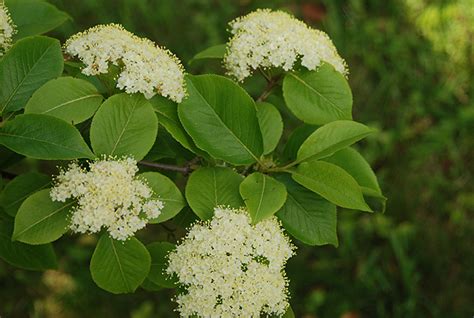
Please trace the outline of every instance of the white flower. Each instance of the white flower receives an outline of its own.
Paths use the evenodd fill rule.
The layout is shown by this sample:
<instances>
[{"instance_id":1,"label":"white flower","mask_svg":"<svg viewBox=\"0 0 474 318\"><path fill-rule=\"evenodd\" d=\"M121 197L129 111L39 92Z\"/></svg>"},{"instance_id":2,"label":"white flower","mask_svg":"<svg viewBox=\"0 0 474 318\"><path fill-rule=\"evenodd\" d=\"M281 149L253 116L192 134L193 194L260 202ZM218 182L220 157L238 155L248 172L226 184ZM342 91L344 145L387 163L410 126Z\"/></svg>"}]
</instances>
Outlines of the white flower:
<instances>
[{"instance_id":1,"label":"white flower","mask_svg":"<svg viewBox=\"0 0 474 318\"><path fill-rule=\"evenodd\" d=\"M171 275L175 273L180 283L186 290L177 296L178 310L183 318L195 315L202 317L260 317L261 312L280 316L284 314L288 305L287 279L284 270L285 263L294 253L295 248L284 234L277 219L273 217L252 225L248 213L244 210L217 207L214 211L214 216L210 222L194 224L182 243L168 255L169 263L166 272Z\"/></svg>"},{"instance_id":2,"label":"white flower","mask_svg":"<svg viewBox=\"0 0 474 318\"><path fill-rule=\"evenodd\" d=\"M0 1L0 57L10 48L12 40L12 36L16 33L15 26L12 21L8 10L4 4Z\"/></svg>"},{"instance_id":3,"label":"white flower","mask_svg":"<svg viewBox=\"0 0 474 318\"><path fill-rule=\"evenodd\" d=\"M117 87L129 93L141 92L149 99L157 93L179 103L185 95L184 70L182 65L178 58L169 51L158 46L148 39L139 37L129 32L119 25L115 24L98 25L75 35L68 39L65 44L65 49L68 54L77 57L86 65L82 72L87 75L107 74L110 64L119 66L121 70L117 80Z\"/></svg>"},{"instance_id":4,"label":"white flower","mask_svg":"<svg viewBox=\"0 0 474 318\"><path fill-rule=\"evenodd\" d=\"M347 75L346 63L338 54L331 40L326 33L309 27L303 22L298 20L289 14L281 11L272 11L268 9L253 12L230 22L232 37L227 45L227 52L224 58L224 64L229 74L241 81L247 77L258 68L282 67L286 72L292 69L298 60L303 66L310 70L314 70L324 62L331 64L340 74Z\"/></svg>"},{"instance_id":5,"label":"white flower","mask_svg":"<svg viewBox=\"0 0 474 318\"><path fill-rule=\"evenodd\" d=\"M145 227L149 220L159 216L163 207L163 202L153 197L153 192L145 182L135 177L138 170L136 160L129 158L115 160L111 158L106 158L89 163L89 171L82 168L75 162L69 164L68 170L63 170L55 179L55 184L50 193L52 200L63 202L70 198L77 200L77 205L72 212L70 227L72 231L80 233L95 233L104 228L108 231L111 237L118 240L125 240L133 235L137 231Z\"/></svg>"}]
</instances>

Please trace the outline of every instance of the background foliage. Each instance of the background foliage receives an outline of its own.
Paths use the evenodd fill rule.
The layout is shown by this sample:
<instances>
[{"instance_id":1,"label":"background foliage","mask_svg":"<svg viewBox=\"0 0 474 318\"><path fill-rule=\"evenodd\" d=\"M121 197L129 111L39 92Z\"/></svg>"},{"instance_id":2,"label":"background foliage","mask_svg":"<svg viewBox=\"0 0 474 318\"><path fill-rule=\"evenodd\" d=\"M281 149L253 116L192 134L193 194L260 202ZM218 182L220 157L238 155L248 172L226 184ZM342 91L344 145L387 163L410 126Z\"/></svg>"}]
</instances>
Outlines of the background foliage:
<instances>
[{"instance_id":1,"label":"background foliage","mask_svg":"<svg viewBox=\"0 0 474 318\"><path fill-rule=\"evenodd\" d=\"M288 275L291 279L292 306L299 317L471 317L474 311L474 252L472 248L474 227L474 189L472 181L474 173L474 106L473 95L474 51L472 47L474 32L474 14L468 0L447 1L395 0L300 1L262 0L221 1L207 0L154 1L138 0L85 0L81 1L50 0L73 17L53 34L63 39L76 32L99 23L118 22L134 33L148 37L172 50L186 63L196 53L209 46L225 42L228 36L226 23L232 19L259 7L283 8L293 12L308 23L329 33L340 53L348 62L351 74L349 78L354 96L354 119L380 128L380 133L373 135L359 145L359 149L375 169L385 195L389 198L385 214L366 215L341 212L339 227L339 247L298 248L298 256L288 262ZM168 317L171 311L168 291L151 293L141 290L131 295L111 295L97 288L90 278L88 263L95 244L90 237L81 237L78 244L70 244L65 240L59 241L60 271L48 271L43 274L15 269L0 260L0 314L6 317L80 317L87 316L142 317ZM220 70L219 63L195 62L186 67L190 71ZM9 169L12 174L26 170L39 163L35 161L23 161ZM174 229L174 224L166 224L162 232L163 238L181 236ZM182 212L176 223L186 224L191 221L188 214Z\"/></svg>"}]
</instances>

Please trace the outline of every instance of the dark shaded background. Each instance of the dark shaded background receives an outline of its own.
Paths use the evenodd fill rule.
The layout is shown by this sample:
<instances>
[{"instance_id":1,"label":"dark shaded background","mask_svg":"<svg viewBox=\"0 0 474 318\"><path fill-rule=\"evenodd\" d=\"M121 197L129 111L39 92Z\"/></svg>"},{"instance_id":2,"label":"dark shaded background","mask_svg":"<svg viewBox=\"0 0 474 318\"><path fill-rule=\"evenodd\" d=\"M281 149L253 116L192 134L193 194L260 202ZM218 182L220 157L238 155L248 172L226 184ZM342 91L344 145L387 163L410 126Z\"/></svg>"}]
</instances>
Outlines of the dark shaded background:
<instances>
[{"instance_id":1,"label":"dark shaded background","mask_svg":"<svg viewBox=\"0 0 474 318\"><path fill-rule=\"evenodd\" d=\"M354 119L377 128L381 131L358 146L369 160L376 171L382 188L389 199L386 213L373 215L342 211L339 217L340 248L300 246L297 256L288 263L292 301L297 317L472 317L474 313L474 214L473 160L474 150L473 54L474 10L472 0L442 1L404 0L332 0L310 1L251 0L231 1L201 0L150 1L142 0L50 0L75 19L52 34L63 40L72 34L99 23L120 22L130 31L149 38L169 48L186 64L194 54L211 45L223 43L228 39L227 21L261 7L277 8L290 11L311 25L327 32L335 43L341 55L347 60L350 70L349 80L354 94ZM88 261L92 253L94 238L80 237L60 241L58 254L62 256L60 271L33 273L15 269L0 261L0 301L5 317L173 317L170 291L148 292L142 290L132 295L115 296L99 290L91 280L88 270ZM192 73L211 71L222 72L217 62L199 62L185 68ZM164 239L173 234L161 229Z\"/></svg>"}]
</instances>

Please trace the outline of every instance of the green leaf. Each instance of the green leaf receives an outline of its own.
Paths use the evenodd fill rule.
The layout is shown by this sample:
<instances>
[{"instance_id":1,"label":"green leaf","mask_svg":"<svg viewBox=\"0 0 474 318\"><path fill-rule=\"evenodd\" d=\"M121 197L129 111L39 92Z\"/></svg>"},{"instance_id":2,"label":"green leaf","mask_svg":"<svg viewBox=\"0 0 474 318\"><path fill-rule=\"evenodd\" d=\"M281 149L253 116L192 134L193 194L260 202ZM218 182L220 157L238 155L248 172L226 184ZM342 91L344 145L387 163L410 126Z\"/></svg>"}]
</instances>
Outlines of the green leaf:
<instances>
[{"instance_id":1,"label":"green leaf","mask_svg":"<svg viewBox=\"0 0 474 318\"><path fill-rule=\"evenodd\" d=\"M54 241L61 237L67 231L69 222L68 217L69 212L74 202L55 202L50 199L50 189L45 189L37 192L26 199L21 205L15 218L14 230L12 239L33 245L49 243Z\"/></svg>"},{"instance_id":2,"label":"green leaf","mask_svg":"<svg viewBox=\"0 0 474 318\"><path fill-rule=\"evenodd\" d=\"M177 280L170 276L165 273L166 268L168 263L167 256L169 252L175 249L175 245L168 242L155 242L147 245L147 247L152 259L150 271L147 278L153 283L159 286L167 288L172 288L176 287Z\"/></svg>"},{"instance_id":3,"label":"green leaf","mask_svg":"<svg viewBox=\"0 0 474 318\"><path fill-rule=\"evenodd\" d=\"M364 200L362 192L355 179L343 169L333 164L321 161L311 161L299 165L296 170L292 172L294 180L310 190L320 195L329 201L339 206L346 208L370 212L372 211L367 205Z\"/></svg>"},{"instance_id":4,"label":"green leaf","mask_svg":"<svg viewBox=\"0 0 474 318\"><path fill-rule=\"evenodd\" d=\"M223 59L226 52L226 44L220 44L218 45L212 46L196 54L189 62L189 65L197 60L208 59Z\"/></svg>"},{"instance_id":5,"label":"green leaf","mask_svg":"<svg viewBox=\"0 0 474 318\"><path fill-rule=\"evenodd\" d=\"M33 114L17 115L14 120L6 122L0 129L0 143L13 151L31 158L47 160L67 160L79 158L94 158L94 154L92 153L77 129L72 125L60 119L47 115Z\"/></svg>"},{"instance_id":6,"label":"green leaf","mask_svg":"<svg viewBox=\"0 0 474 318\"><path fill-rule=\"evenodd\" d=\"M58 40L42 36L30 37L19 41L8 51L0 62L0 81L2 88L0 91L0 114L16 111L22 109L35 90L51 79L55 78L61 75L63 68L63 58L60 44Z\"/></svg>"},{"instance_id":7,"label":"green leaf","mask_svg":"<svg viewBox=\"0 0 474 318\"><path fill-rule=\"evenodd\" d=\"M276 214L281 221L285 229L293 236L302 242L309 245L318 245L331 244L338 247L337 228L337 221L336 206L315 193L306 189L292 180L290 176L286 175L280 175L276 178L285 184L288 192L288 197L285 204Z\"/></svg>"},{"instance_id":8,"label":"green leaf","mask_svg":"<svg viewBox=\"0 0 474 318\"><path fill-rule=\"evenodd\" d=\"M150 103L141 95L137 94L131 95L122 92L107 99L100 107L96 114L93 118L90 131L90 135L92 147L96 155L132 156L137 160L143 159L153 145L157 135L158 125L158 121L154 111Z\"/></svg>"},{"instance_id":9,"label":"green leaf","mask_svg":"<svg viewBox=\"0 0 474 318\"><path fill-rule=\"evenodd\" d=\"M178 107L179 117L184 127L198 147L206 151L212 156L236 165L245 165L255 163L263 152L263 143L256 113L256 107L252 98L240 87L232 81L224 77L215 75L202 75L198 76L187 76L186 80L189 95Z\"/></svg>"},{"instance_id":10,"label":"green leaf","mask_svg":"<svg viewBox=\"0 0 474 318\"><path fill-rule=\"evenodd\" d=\"M147 291L152 292L160 291L161 290L165 288L163 287L158 285L152 282L147 278L146 278L141 285L141 289L142 288Z\"/></svg>"},{"instance_id":11,"label":"green leaf","mask_svg":"<svg viewBox=\"0 0 474 318\"><path fill-rule=\"evenodd\" d=\"M138 240L134 237L124 241L113 240L108 234L103 234L100 239L92 256L90 267L90 272L95 283L101 288L114 294L134 292L146 278L149 272L151 264L151 258L149 253L145 246Z\"/></svg>"},{"instance_id":12,"label":"green leaf","mask_svg":"<svg viewBox=\"0 0 474 318\"><path fill-rule=\"evenodd\" d=\"M47 114L64 120L71 123L76 124L84 121L93 116L93 115L101 103L103 98L92 84L84 80L68 77L63 77L49 81L36 91L29 100L25 107L25 113Z\"/></svg>"},{"instance_id":13,"label":"green leaf","mask_svg":"<svg viewBox=\"0 0 474 318\"><path fill-rule=\"evenodd\" d=\"M214 208L220 205L229 206L233 208L238 208L242 206L243 202L239 193L239 187L243 178L238 174L229 168L217 167L205 167L194 171L190 176L186 185L185 194L188 203L193 211L197 215L203 220L210 219L213 215Z\"/></svg>"},{"instance_id":14,"label":"green leaf","mask_svg":"<svg viewBox=\"0 0 474 318\"><path fill-rule=\"evenodd\" d=\"M17 33L13 38L18 39L28 36L42 34L52 30L63 24L67 20L72 18L64 12L57 9L56 7L45 1L33 0L5 0L5 3L9 10L13 21L17 28Z\"/></svg>"},{"instance_id":15,"label":"green leaf","mask_svg":"<svg viewBox=\"0 0 474 318\"><path fill-rule=\"evenodd\" d=\"M370 197L367 201L369 205L372 209L384 212L385 208L386 199L383 195L377 180L377 177L368 163L361 154L352 148L345 148L335 153L331 156L323 159L324 161L332 163L342 168L354 178L360 186L365 197Z\"/></svg>"},{"instance_id":16,"label":"green leaf","mask_svg":"<svg viewBox=\"0 0 474 318\"><path fill-rule=\"evenodd\" d=\"M165 176L159 173L155 172L146 172L139 175L145 179L147 183L151 188L157 198L164 202L164 206L159 217L149 222L151 223L160 223L166 221L170 219L180 212L186 205L184 198L180 191L172 180Z\"/></svg>"},{"instance_id":17,"label":"green leaf","mask_svg":"<svg viewBox=\"0 0 474 318\"><path fill-rule=\"evenodd\" d=\"M289 306L286 312L282 317L283 318L295 318L295 315L292 308L290 307Z\"/></svg>"},{"instance_id":18,"label":"green leaf","mask_svg":"<svg viewBox=\"0 0 474 318\"><path fill-rule=\"evenodd\" d=\"M283 132L283 121L279 111L276 107L269 103L263 102L259 102L257 105L257 116L259 124L263 139L263 147L264 149L263 154L268 154L272 152L277 146Z\"/></svg>"},{"instance_id":19,"label":"green leaf","mask_svg":"<svg viewBox=\"0 0 474 318\"><path fill-rule=\"evenodd\" d=\"M304 141L299 150L297 156L297 162L301 162L320 159L331 155L338 150L345 148L371 134L374 130L362 124L351 121L334 121L319 128Z\"/></svg>"},{"instance_id":20,"label":"green leaf","mask_svg":"<svg viewBox=\"0 0 474 318\"><path fill-rule=\"evenodd\" d=\"M262 220L271 216L277 212L282 207L286 200L287 196L287 192L284 185L271 177L258 172L255 172L245 178L240 185L240 193L247 207L253 223L255 224Z\"/></svg>"},{"instance_id":21,"label":"green leaf","mask_svg":"<svg viewBox=\"0 0 474 318\"><path fill-rule=\"evenodd\" d=\"M290 134L283 150L283 159L285 162L292 161L296 160L297 153L302 144L318 127L304 124L304 125L298 127Z\"/></svg>"},{"instance_id":22,"label":"green leaf","mask_svg":"<svg viewBox=\"0 0 474 318\"><path fill-rule=\"evenodd\" d=\"M329 64L324 64L315 71L302 70L297 72L291 72L286 75L283 82L283 96L288 107L293 113L298 118L306 123L319 125L327 123L335 120L352 119L352 94L346 79Z\"/></svg>"},{"instance_id":23,"label":"green leaf","mask_svg":"<svg viewBox=\"0 0 474 318\"><path fill-rule=\"evenodd\" d=\"M159 121L175 140L177 140L182 146L191 151L195 153L201 153L202 151L198 149L189 135L187 134L178 117L177 106L175 103L168 99L158 95L155 95L150 101L158 117Z\"/></svg>"},{"instance_id":24,"label":"green leaf","mask_svg":"<svg viewBox=\"0 0 474 318\"><path fill-rule=\"evenodd\" d=\"M57 268L57 262L54 250L51 244L35 245L35 246L18 242L12 242L11 237L13 230L13 221L8 217L0 215L0 258L12 265L21 268L29 270L44 270Z\"/></svg>"},{"instance_id":25,"label":"green leaf","mask_svg":"<svg viewBox=\"0 0 474 318\"><path fill-rule=\"evenodd\" d=\"M79 158L94 158L94 154L90 150L79 132L73 125L69 124L63 120L48 115L30 114L16 116L14 120L7 122L0 130L0 144L18 153L31 158L47 160L67 160Z\"/></svg>"},{"instance_id":26,"label":"green leaf","mask_svg":"<svg viewBox=\"0 0 474 318\"><path fill-rule=\"evenodd\" d=\"M51 181L51 177L35 172L30 172L18 176L8 183L4 189L0 194L0 206L4 209L7 214L14 217L24 200L32 194L50 185Z\"/></svg>"},{"instance_id":27,"label":"green leaf","mask_svg":"<svg viewBox=\"0 0 474 318\"><path fill-rule=\"evenodd\" d=\"M333 154L332 156L324 158L324 161L334 164L342 168L347 172L357 181L360 186L369 188L381 194L381 190L379 185L375 174L368 163L360 153L356 150L352 148L345 148Z\"/></svg>"}]
</instances>

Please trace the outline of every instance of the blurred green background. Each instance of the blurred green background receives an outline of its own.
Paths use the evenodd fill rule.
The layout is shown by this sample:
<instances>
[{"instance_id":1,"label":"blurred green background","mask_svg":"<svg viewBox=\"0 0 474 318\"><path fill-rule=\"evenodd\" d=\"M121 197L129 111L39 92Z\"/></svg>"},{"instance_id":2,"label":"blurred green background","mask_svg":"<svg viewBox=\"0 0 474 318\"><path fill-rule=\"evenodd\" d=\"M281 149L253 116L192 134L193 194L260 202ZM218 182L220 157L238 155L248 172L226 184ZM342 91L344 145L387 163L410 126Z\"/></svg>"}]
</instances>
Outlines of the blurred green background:
<instances>
[{"instance_id":1,"label":"blurred green background","mask_svg":"<svg viewBox=\"0 0 474 318\"><path fill-rule=\"evenodd\" d=\"M251 0L229 1L205 0L50 0L54 4L70 14L73 19L51 34L63 40L72 34L99 23L120 22L130 31L149 38L173 51L186 64L194 54L212 45L227 42L227 22L257 8L277 8L292 12L307 23L328 32L350 67L349 80L354 94L354 119L377 128L381 131L359 145L359 149L373 166L388 200L386 213L373 215L343 211L339 215L340 248L299 246L298 253L288 264L292 305L298 317L312 318L319 317L474 317L474 99L474 48L474 4L472 0L443 1L413 0L329 0L311 1ZM142 290L132 295L111 295L96 287L89 276L88 262L94 246L87 238L79 238L75 244L62 240L58 245L58 255L62 256L60 271L37 273L18 270L0 261L0 312L6 317L174 317L170 291L149 292ZM187 67L188 72L221 71L218 63L199 62ZM168 235L163 228L163 239Z\"/></svg>"}]
</instances>

